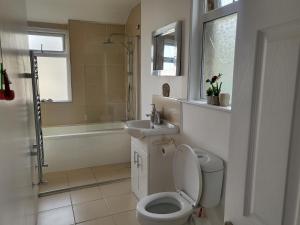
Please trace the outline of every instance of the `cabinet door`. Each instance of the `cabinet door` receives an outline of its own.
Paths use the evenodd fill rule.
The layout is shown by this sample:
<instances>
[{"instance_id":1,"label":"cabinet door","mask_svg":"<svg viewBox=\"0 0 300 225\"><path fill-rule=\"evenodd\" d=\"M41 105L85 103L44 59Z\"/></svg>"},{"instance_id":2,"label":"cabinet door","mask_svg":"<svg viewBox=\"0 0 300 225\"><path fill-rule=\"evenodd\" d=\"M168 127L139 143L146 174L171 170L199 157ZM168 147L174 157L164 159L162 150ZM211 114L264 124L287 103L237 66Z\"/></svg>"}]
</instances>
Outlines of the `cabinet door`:
<instances>
[{"instance_id":1,"label":"cabinet door","mask_svg":"<svg viewBox=\"0 0 300 225\"><path fill-rule=\"evenodd\" d=\"M138 179L139 175L138 176L137 160L138 154L134 145L132 145L131 150L131 184L132 192L135 193L136 196L138 196L138 183L139 183Z\"/></svg>"},{"instance_id":2,"label":"cabinet door","mask_svg":"<svg viewBox=\"0 0 300 225\"><path fill-rule=\"evenodd\" d=\"M143 151L143 149L139 149L138 155L138 159L139 177L139 193L138 197L140 198L144 197L148 195L148 155L146 151Z\"/></svg>"}]
</instances>

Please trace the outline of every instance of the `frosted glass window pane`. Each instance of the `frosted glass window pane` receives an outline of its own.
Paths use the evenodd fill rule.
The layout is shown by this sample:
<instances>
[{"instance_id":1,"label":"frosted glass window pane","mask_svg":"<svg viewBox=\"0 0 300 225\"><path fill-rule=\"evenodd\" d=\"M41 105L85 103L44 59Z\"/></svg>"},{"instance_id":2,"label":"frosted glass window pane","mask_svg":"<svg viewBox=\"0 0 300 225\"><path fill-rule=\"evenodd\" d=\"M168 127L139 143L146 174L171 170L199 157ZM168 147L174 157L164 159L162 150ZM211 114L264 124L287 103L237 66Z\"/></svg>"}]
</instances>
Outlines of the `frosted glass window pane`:
<instances>
[{"instance_id":1,"label":"frosted glass window pane","mask_svg":"<svg viewBox=\"0 0 300 225\"><path fill-rule=\"evenodd\" d=\"M54 101L70 101L69 92L69 88L67 68L67 58L63 57L37 57L38 64L39 86L41 99L44 100L51 99Z\"/></svg>"},{"instance_id":2,"label":"frosted glass window pane","mask_svg":"<svg viewBox=\"0 0 300 225\"><path fill-rule=\"evenodd\" d=\"M237 14L233 14L216 20L205 23L204 28L203 53L202 71L203 73L202 83L204 86L202 97L205 97L206 93L203 92L210 86L205 81L213 75L217 75L219 73L223 74L223 75L220 81L223 81L222 92L232 94L233 75L234 61L235 46L236 32Z\"/></svg>"},{"instance_id":3,"label":"frosted glass window pane","mask_svg":"<svg viewBox=\"0 0 300 225\"><path fill-rule=\"evenodd\" d=\"M52 36L40 35L30 34L29 37L29 49L32 50L41 50L41 46L44 51L64 51L64 37L62 36Z\"/></svg>"},{"instance_id":4,"label":"frosted glass window pane","mask_svg":"<svg viewBox=\"0 0 300 225\"><path fill-rule=\"evenodd\" d=\"M238 0L207 0L207 9L208 11L216 9L230 4Z\"/></svg>"}]
</instances>

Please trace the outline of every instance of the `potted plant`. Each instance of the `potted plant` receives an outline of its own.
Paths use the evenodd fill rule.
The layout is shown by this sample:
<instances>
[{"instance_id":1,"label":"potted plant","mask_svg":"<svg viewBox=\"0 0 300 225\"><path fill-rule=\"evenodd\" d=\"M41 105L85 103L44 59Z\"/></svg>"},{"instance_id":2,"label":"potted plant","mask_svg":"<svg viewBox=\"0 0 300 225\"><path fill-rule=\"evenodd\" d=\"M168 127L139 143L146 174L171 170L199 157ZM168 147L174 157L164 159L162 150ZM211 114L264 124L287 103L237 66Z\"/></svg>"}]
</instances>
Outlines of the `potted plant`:
<instances>
[{"instance_id":1,"label":"potted plant","mask_svg":"<svg viewBox=\"0 0 300 225\"><path fill-rule=\"evenodd\" d=\"M213 89L210 87L206 90L207 98L207 104L212 104Z\"/></svg>"},{"instance_id":2,"label":"potted plant","mask_svg":"<svg viewBox=\"0 0 300 225\"><path fill-rule=\"evenodd\" d=\"M220 73L217 75L213 75L211 79L207 79L206 82L210 84L210 86L207 90L207 94L212 92L211 99L212 100L208 100L208 104L216 105L220 105L219 100L219 96L221 92L222 84L222 82L219 83L218 80L221 78L222 74Z\"/></svg>"}]
</instances>

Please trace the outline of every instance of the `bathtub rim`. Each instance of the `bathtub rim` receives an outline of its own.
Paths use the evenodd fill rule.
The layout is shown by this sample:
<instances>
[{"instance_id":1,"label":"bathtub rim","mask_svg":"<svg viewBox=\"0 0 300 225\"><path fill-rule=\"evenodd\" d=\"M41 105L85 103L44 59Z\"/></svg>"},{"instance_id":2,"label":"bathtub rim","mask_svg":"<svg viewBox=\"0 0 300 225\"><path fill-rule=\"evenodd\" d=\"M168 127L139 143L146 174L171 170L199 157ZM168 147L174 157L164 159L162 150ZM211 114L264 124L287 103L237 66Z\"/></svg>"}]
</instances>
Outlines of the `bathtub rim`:
<instances>
[{"instance_id":1,"label":"bathtub rim","mask_svg":"<svg viewBox=\"0 0 300 225\"><path fill-rule=\"evenodd\" d=\"M121 133L126 133L125 129L113 129L109 130L96 131L84 132L72 133L66 134L48 135L46 135L42 136L46 139L51 139L68 138L74 137L87 136L94 136L101 135L101 136L105 135Z\"/></svg>"},{"instance_id":2,"label":"bathtub rim","mask_svg":"<svg viewBox=\"0 0 300 225\"><path fill-rule=\"evenodd\" d=\"M63 138L81 136L92 136L99 135L112 134L123 133L125 130L125 122L123 121L116 121L114 122L97 123L77 124L63 125L42 127L44 135L42 136L47 139ZM75 131L77 130L73 131L68 130L64 132L59 131L55 132L50 132L50 134L47 134L47 129L51 130L52 129L76 128L83 127L87 127L91 126L92 127L96 125L101 125L104 127L101 129L81 130ZM116 125L121 125L117 127L107 127L109 128L105 127L110 125L114 126Z\"/></svg>"}]
</instances>

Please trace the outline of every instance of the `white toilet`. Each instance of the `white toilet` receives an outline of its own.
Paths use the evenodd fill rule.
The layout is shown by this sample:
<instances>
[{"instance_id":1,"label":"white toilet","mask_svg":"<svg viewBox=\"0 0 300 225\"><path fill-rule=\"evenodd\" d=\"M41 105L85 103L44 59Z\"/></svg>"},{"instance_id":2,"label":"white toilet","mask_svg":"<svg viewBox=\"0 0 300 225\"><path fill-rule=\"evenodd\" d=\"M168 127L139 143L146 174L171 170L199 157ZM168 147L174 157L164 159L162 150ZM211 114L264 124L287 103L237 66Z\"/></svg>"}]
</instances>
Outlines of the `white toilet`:
<instances>
[{"instance_id":1,"label":"white toilet","mask_svg":"<svg viewBox=\"0 0 300 225\"><path fill-rule=\"evenodd\" d=\"M208 208L218 205L221 196L224 166L222 160L216 156L206 151L198 149L193 149L187 145L178 146L174 156L173 165L173 173L176 192L163 192L150 195L140 199L137 205L137 218L141 225L182 225L186 223L192 214L193 208L199 205L203 207Z\"/></svg>"}]
</instances>

